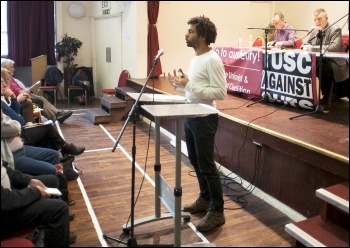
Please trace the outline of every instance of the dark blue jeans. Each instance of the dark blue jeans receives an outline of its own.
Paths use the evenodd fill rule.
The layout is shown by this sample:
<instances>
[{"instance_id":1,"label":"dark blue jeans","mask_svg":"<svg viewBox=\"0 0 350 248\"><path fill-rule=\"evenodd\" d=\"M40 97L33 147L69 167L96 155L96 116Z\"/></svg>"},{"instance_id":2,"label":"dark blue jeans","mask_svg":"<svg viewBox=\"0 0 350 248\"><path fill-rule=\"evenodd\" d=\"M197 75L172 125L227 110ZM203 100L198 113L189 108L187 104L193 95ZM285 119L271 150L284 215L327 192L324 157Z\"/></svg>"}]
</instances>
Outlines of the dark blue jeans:
<instances>
[{"instance_id":1,"label":"dark blue jeans","mask_svg":"<svg viewBox=\"0 0 350 248\"><path fill-rule=\"evenodd\" d=\"M15 169L27 174L33 175L33 176L50 174L52 175L56 175L56 170L54 166L55 165L60 163L59 154L56 150L45 148L30 146L24 145L24 147L13 153Z\"/></svg>"},{"instance_id":2,"label":"dark blue jeans","mask_svg":"<svg viewBox=\"0 0 350 248\"><path fill-rule=\"evenodd\" d=\"M184 124L186 143L190 162L193 166L198 180L200 192L200 196L205 199L210 200L210 209L221 212L224 204L223 198L223 194L220 177L214 161L214 150L215 136L218 126L219 118L217 114L202 117L190 118L186 118Z\"/></svg>"}]
</instances>

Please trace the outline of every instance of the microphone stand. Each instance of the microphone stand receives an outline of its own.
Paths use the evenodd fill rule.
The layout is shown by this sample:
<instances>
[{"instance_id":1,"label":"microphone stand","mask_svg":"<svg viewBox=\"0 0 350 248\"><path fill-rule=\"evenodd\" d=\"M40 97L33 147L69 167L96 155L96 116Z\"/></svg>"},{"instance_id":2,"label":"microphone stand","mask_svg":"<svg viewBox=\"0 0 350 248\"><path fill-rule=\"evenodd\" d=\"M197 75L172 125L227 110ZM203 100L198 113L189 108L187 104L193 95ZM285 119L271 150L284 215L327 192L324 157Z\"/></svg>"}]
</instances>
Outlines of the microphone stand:
<instances>
[{"instance_id":1,"label":"microphone stand","mask_svg":"<svg viewBox=\"0 0 350 248\"><path fill-rule=\"evenodd\" d=\"M326 28L323 30L318 30L318 32L316 36L309 40L310 41L316 38L316 37L320 39L320 50L319 65L318 63L319 69L319 81L318 98L318 102L315 110L314 111L299 115L295 116L289 118L290 120L303 116L315 113L323 113L338 119L340 120L347 121L345 120L340 118L329 114L329 111L324 111L321 106L320 101L321 92L322 78L322 70L323 54L322 50L323 42L323 38L325 34L326 31L331 27L347 16L349 14L346 14L338 20L331 25L330 25ZM328 96L331 97L333 96Z\"/></svg>"},{"instance_id":2,"label":"microphone stand","mask_svg":"<svg viewBox=\"0 0 350 248\"><path fill-rule=\"evenodd\" d=\"M133 132L132 155L132 165L131 198L131 210L130 217L131 221L130 230L130 236L127 242L125 242L116 238L103 234L103 238L107 240L107 238L126 245L129 247L134 247L138 246L136 240L134 236L134 211L135 205L134 201L135 197L135 171L136 149L135 139L136 135L136 126L137 114L136 109L138 108L138 104L142 94L148 82L152 75L158 60L160 56L157 56L153 61L153 65L151 70L140 92L138 97L130 111L122 129L112 149L113 153L119 143L121 137L125 130L128 123L131 118L133 118ZM127 230L123 230L124 232ZM152 245L153 247L156 245Z\"/></svg>"}]
</instances>

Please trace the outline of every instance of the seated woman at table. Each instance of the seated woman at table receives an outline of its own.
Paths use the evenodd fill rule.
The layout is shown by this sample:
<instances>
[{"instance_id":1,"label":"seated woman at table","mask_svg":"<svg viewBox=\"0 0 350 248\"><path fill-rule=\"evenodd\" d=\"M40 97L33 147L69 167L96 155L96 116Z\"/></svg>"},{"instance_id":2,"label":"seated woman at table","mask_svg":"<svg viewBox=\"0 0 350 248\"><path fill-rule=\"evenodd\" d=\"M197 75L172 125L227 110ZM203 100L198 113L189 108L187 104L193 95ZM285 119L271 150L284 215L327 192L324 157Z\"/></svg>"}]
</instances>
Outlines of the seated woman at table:
<instances>
[{"instance_id":1,"label":"seated woman at table","mask_svg":"<svg viewBox=\"0 0 350 248\"><path fill-rule=\"evenodd\" d=\"M280 12L276 12L273 18L272 23L275 27L276 28L274 34L274 41L267 42L267 46L274 46L280 49L283 48L287 47L294 48L296 45L296 31L295 31L293 26L289 25L285 20L284 15Z\"/></svg>"}]
</instances>

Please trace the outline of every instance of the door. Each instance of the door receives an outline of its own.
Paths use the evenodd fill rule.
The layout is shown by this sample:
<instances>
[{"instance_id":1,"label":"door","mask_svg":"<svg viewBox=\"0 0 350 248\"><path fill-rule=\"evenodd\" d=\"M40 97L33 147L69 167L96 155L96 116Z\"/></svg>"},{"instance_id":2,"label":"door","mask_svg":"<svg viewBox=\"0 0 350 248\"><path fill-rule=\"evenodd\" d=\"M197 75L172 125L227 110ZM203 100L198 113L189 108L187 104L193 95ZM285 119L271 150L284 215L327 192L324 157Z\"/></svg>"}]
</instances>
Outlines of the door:
<instances>
[{"instance_id":1,"label":"door","mask_svg":"<svg viewBox=\"0 0 350 248\"><path fill-rule=\"evenodd\" d=\"M119 75L122 71L121 42L122 42L121 35L121 17L111 17L105 18L95 19L95 27L96 33L95 37L96 51L96 73L95 78L96 85L95 87L96 97L99 97L102 88L113 88L117 87Z\"/></svg>"}]
</instances>

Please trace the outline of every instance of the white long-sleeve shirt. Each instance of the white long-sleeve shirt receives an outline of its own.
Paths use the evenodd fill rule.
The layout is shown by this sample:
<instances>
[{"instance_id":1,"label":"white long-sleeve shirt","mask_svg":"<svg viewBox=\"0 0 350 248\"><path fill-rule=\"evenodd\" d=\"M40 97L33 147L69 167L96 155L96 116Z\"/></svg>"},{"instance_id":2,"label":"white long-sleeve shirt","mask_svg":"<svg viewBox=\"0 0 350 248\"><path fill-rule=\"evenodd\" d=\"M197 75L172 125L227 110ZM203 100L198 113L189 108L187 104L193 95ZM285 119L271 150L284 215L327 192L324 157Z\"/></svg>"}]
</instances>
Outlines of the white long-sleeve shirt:
<instances>
[{"instance_id":1,"label":"white long-sleeve shirt","mask_svg":"<svg viewBox=\"0 0 350 248\"><path fill-rule=\"evenodd\" d=\"M211 50L208 52L198 56L193 57L190 63L188 74L189 81L184 89L186 93L185 92L185 97L193 103L201 103L209 105L216 107L215 100L222 100L226 97L227 93L227 86L224 66L221 59L215 51Z\"/></svg>"}]
</instances>

